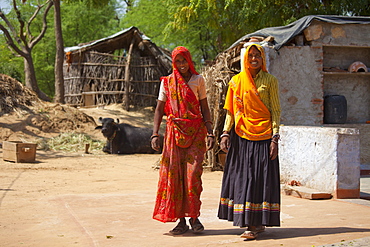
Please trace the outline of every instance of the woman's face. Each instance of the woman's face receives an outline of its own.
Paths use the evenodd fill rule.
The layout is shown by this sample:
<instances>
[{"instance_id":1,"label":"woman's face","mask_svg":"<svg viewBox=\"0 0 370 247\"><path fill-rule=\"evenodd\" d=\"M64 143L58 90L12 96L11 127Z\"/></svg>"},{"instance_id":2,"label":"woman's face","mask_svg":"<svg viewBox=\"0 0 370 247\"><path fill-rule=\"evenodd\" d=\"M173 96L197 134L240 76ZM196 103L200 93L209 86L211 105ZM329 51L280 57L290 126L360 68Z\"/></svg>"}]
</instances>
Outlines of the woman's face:
<instances>
[{"instance_id":1,"label":"woman's face","mask_svg":"<svg viewBox=\"0 0 370 247\"><path fill-rule=\"evenodd\" d=\"M248 68L253 70L257 70L261 69L263 61L261 54L261 52L254 46L250 48L248 54Z\"/></svg>"},{"instance_id":2,"label":"woman's face","mask_svg":"<svg viewBox=\"0 0 370 247\"><path fill-rule=\"evenodd\" d=\"M183 56L179 54L175 58L175 65L179 72L183 75L187 74L187 73L189 69L189 65L187 61Z\"/></svg>"}]
</instances>

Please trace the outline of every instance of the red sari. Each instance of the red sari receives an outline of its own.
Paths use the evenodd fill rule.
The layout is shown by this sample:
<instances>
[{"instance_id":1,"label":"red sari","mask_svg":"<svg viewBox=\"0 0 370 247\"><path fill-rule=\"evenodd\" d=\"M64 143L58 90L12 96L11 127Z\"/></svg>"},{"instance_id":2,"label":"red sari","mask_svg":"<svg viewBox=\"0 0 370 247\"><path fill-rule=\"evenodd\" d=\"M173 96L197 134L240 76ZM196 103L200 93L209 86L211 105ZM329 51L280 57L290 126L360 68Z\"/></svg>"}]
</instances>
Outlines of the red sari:
<instances>
[{"instance_id":1,"label":"red sari","mask_svg":"<svg viewBox=\"0 0 370 247\"><path fill-rule=\"evenodd\" d=\"M155 207L153 214L153 218L162 222L174 222L183 217L199 217L201 204L200 197L202 190L202 184L201 177L203 170L202 164L206 150L205 139L207 132L202 117L199 101L192 90L187 84L175 66L173 64L173 74L162 78L167 98L165 105L165 113L167 117L166 130L164 138L164 146L160 162L159 181ZM194 74L198 74L195 70L188 50L183 47L178 47L173 51L172 56L174 62L176 55L181 54L188 62L190 71Z\"/></svg>"}]
</instances>

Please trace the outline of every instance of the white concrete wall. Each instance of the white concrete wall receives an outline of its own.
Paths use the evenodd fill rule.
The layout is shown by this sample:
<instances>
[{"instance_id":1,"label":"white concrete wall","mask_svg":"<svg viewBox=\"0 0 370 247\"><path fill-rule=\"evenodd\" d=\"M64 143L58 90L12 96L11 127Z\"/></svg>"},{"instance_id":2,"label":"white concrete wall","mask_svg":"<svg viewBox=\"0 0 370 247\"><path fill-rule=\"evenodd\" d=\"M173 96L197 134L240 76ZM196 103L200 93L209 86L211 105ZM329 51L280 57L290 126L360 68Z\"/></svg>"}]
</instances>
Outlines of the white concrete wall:
<instances>
[{"instance_id":1,"label":"white concrete wall","mask_svg":"<svg viewBox=\"0 0 370 247\"><path fill-rule=\"evenodd\" d=\"M339 133L340 129L338 132L337 147L337 173L336 180L337 178L336 189L339 190L353 190L360 189L360 148L359 131L356 129L341 129L344 133Z\"/></svg>"},{"instance_id":2,"label":"white concrete wall","mask_svg":"<svg viewBox=\"0 0 370 247\"><path fill-rule=\"evenodd\" d=\"M293 180L299 181L304 186L323 192L332 193L334 196L339 193L353 195L348 197L357 197L356 192L359 197L360 179L360 151L359 132L357 128L318 127L310 126L281 126L280 132L281 136L279 154L281 178L281 182L284 183Z\"/></svg>"},{"instance_id":3,"label":"white concrete wall","mask_svg":"<svg viewBox=\"0 0 370 247\"><path fill-rule=\"evenodd\" d=\"M360 161L361 165L370 166L370 124L327 124L323 125L326 127L345 128L355 128L359 130L360 140Z\"/></svg>"}]
</instances>

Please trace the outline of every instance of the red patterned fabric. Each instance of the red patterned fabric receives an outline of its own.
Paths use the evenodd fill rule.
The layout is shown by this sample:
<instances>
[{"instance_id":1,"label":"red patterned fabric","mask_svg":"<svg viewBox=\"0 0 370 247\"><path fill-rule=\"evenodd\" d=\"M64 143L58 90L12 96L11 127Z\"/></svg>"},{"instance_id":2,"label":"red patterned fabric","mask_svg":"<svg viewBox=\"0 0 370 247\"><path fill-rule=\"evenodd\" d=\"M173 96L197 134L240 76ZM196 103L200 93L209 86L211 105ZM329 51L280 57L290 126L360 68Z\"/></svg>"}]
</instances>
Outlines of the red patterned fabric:
<instances>
[{"instance_id":1,"label":"red patterned fabric","mask_svg":"<svg viewBox=\"0 0 370 247\"><path fill-rule=\"evenodd\" d=\"M200 195L202 191L202 184L201 177L203 170L202 165L206 148L205 144L206 130L202 117L199 101L174 64L175 58L179 53L186 59L189 65L189 69L192 74L198 74L195 69L191 59L190 52L184 47L176 47L172 54L173 66L173 74L162 78L167 98L165 105L165 112L167 119L166 130L162 155L160 162L159 181L156 202L153 215L153 218L162 222L175 222L178 218L189 217L199 217L201 207Z\"/></svg>"}]
</instances>

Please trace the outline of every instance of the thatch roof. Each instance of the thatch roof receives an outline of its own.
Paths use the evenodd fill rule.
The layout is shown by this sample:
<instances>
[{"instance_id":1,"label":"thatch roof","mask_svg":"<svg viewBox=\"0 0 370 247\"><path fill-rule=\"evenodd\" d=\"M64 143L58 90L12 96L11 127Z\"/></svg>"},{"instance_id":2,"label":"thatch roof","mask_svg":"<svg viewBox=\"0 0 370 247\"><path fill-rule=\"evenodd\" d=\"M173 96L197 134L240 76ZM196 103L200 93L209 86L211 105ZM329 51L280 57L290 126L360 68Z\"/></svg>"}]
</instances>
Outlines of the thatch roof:
<instances>
[{"instance_id":1,"label":"thatch roof","mask_svg":"<svg viewBox=\"0 0 370 247\"><path fill-rule=\"evenodd\" d=\"M83 53L87 51L95 51L103 53L111 53L119 49L124 49L128 51L131 43L134 39L134 43L139 47L141 56L153 56L169 71L171 71L171 56L170 51L157 46L144 34L136 27L132 26L132 27L125 29L110 36L97 40L86 43L80 44L78 46L68 47L64 49L65 53L70 52L74 56L80 53Z\"/></svg>"}]
</instances>

